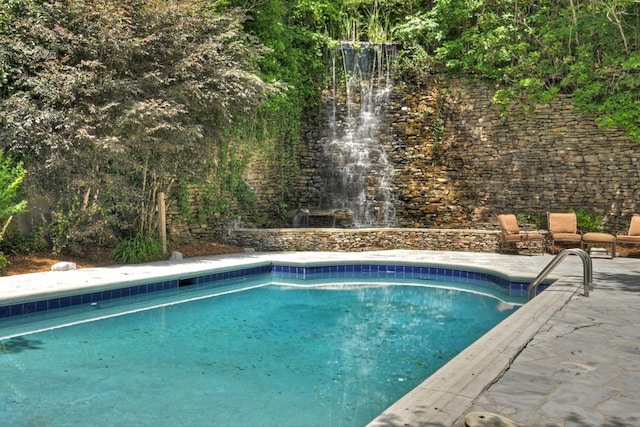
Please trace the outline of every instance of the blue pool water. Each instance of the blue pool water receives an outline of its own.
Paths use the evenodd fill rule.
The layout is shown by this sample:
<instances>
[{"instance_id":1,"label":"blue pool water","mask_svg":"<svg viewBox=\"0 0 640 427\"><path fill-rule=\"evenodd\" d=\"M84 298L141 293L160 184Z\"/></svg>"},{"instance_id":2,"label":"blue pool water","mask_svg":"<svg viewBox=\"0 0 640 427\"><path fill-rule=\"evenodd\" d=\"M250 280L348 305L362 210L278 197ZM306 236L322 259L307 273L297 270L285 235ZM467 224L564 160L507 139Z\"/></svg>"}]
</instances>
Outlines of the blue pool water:
<instances>
[{"instance_id":1,"label":"blue pool water","mask_svg":"<svg viewBox=\"0 0 640 427\"><path fill-rule=\"evenodd\" d=\"M63 318L70 326L47 328L47 321L38 323L39 332L14 335L0 342L0 426L92 426L363 426L516 309L494 297L442 287L414 286L397 285L320 287L262 284L248 290L210 297L204 292L188 294L190 302L174 304L186 295L175 296L152 309L130 306L128 314L121 315L117 308L93 306L94 312Z\"/></svg>"}]
</instances>

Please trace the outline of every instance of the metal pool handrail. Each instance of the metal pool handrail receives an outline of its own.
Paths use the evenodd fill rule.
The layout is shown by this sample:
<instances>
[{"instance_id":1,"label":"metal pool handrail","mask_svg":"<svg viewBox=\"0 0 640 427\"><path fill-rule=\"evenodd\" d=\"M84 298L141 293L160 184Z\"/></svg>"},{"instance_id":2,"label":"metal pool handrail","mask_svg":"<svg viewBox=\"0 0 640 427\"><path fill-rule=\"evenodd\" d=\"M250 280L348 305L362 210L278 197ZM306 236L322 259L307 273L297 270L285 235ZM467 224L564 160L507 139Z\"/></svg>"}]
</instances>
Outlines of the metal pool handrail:
<instances>
[{"instance_id":1,"label":"metal pool handrail","mask_svg":"<svg viewBox=\"0 0 640 427\"><path fill-rule=\"evenodd\" d=\"M575 248L569 248L571 249L566 249L557 254L528 287L527 296L529 300L537 294L537 288L542 282L555 268L567 255L578 255L581 259L583 263L583 272L584 296L589 296L589 290L592 289L592 279L593 275L592 268L592 261L588 253L581 249Z\"/></svg>"}]
</instances>

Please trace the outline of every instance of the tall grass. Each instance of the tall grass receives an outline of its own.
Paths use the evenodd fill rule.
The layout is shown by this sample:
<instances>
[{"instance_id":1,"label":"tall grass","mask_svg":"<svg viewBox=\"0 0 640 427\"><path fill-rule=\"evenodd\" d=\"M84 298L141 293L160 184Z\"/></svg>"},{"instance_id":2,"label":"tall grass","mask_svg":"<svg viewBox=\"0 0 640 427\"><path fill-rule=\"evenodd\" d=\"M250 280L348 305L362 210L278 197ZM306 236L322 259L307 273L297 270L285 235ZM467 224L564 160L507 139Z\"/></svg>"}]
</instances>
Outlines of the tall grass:
<instances>
[{"instance_id":1,"label":"tall grass","mask_svg":"<svg viewBox=\"0 0 640 427\"><path fill-rule=\"evenodd\" d=\"M141 233L131 238L120 241L111 253L111 258L116 262L122 264L131 264L147 262L161 259L162 255L162 250L161 245L157 238L145 235Z\"/></svg>"}]
</instances>

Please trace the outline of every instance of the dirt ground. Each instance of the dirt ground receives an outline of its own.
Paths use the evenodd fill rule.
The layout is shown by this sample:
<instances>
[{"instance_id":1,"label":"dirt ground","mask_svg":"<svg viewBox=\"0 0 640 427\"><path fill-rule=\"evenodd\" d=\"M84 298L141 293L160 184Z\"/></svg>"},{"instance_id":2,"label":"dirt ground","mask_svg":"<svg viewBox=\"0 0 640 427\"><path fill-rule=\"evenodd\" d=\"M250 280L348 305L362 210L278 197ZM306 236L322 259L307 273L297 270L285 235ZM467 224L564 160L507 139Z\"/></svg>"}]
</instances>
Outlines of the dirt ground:
<instances>
[{"instance_id":1,"label":"dirt ground","mask_svg":"<svg viewBox=\"0 0 640 427\"><path fill-rule=\"evenodd\" d=\"M115 263L109 258L109 254L106 250L105 253L96 259L84 259L71 256L59 255L47 253L37 253L26 255L17 255L5 254L10 263L0 271L0 276L8 276L45 271L50 271L52 266L57 263L63 261L72 262L76 263L77 268L84 268L113 265ZM242 252L243 248L212 242L196 242L169 248L169 254L173 251L177 251L182 253L183 257L190 257L221 254Z\"/></svg>"},{"instance_id":2,"label":"dirt ground","mask_svg":"<svg viewBox=\"0 0 640 427\"><path fill-rule=\"evenodd\" d=\"M70 256L58 255L47 253L36 253L28 255L7 255L10 264L0 271L0 276L9 276L37 272L50 271L52 266L57 262L66 261L76 263L77 268L84 268L113 265L114 263L109 257L109 253L105 251L105 253L97 259L89 260ZM214 242L196 242L169 248L169 254L173 251L178 251L182 253L185 258L190 257L243 252L243 248L233 246ZM636 257L640 257L640 249L633 247L618 247L619 256Z\"/></svg>"}]
</instances>

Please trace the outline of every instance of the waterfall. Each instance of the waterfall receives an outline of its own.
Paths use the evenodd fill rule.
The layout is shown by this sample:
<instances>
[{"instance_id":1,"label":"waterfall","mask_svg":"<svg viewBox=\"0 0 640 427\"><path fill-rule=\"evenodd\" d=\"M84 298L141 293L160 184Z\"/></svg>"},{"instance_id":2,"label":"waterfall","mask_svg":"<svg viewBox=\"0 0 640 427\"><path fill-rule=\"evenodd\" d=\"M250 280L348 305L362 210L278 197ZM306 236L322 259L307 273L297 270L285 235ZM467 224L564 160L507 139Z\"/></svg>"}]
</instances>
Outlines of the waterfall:
<instances>
[{"instance_id":1,"label":"waterfall","mask_svg":"<svg viewBox=\"0 0 640 427\"><path fill-rule=\"evenodd\" d=\"M330 209L349 210L352 216L352 227L370 227L395 226L395 217L394 194L392 186L394 170L388 159L385 147L393 140L393 134L388 120L383 120L392 86L392 68L396 54L396 46L388 44L356 43L343 42L332 56L332 88L329 102L331 111L328 120L328 134L323 144L323 162L320 173L322 192L319 209Z\"/></svg>"}]
</instances>

